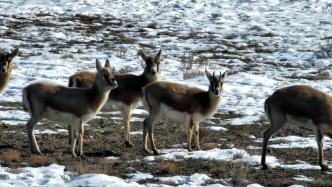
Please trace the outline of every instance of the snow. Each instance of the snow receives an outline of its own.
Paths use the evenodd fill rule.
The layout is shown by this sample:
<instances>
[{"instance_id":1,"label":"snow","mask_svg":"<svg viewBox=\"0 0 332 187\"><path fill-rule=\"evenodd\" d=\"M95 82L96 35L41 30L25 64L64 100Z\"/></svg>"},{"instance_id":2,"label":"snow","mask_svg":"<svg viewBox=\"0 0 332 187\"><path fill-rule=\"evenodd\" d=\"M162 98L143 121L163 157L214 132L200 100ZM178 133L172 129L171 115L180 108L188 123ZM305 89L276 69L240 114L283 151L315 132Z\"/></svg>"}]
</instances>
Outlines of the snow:
<instances>
[{"instance_id":1,"label":"snow","mask_svg":"<svg viewBox=\"0 0 332 187\"><path fill-rule=\"evenodd\" d=\"M85 174L73 178L72 180L64 185L65 187L78 186L96 186L115 187L121 187L125 186L132 187L137 187L141 186L137 183L135 182L127 182L124 180L120 178L112 176L110 176L102 174Z\"/></svg>"},{"instance_id":2,"label":"snow","mask_svg":"<svg viewBox=\"0 0 332 187\"><path fill-rule=\"evenodd\" d=\"M70 179L70 176L63 171L65 167L60 165L54 164L51 165L46 167L40 167L36 168L30 167L22 168L18 174L14 171L12 169L1 167L0 170L0 175L1 179L0 182L0 186L6 185L11 186L43 186L62 185L68 180Z\"/></svg>"},{"instance_id":3,"label":"snow","mask_svg":"<svg viewBox=\"0 0 332 187\"><path fill-rule=\"evenodd\" d=\"M155 178L154 177L154 176L148 173L144 173L139 172L135 173L126 174L128 175L126 176L130 177L130 181L137 182L144 180L151 179Z\"/></svg>"},{"instance_id":4,"label":"snow","mask_svg":"<svg viewBox=\"0 0 332 187\"><path fill-rule=\"evenodd\" d=\"M0 47L8 51L20 45L20 56L14 58L15 67L9 84L4 93L0 93L0 103L13 102L21 102L23 87L37 80L52 81L66 86L68 76L80 70L94 70L94 59L110 59L111 65L117 70L131 66L131 72L137 74L141 73L141 61L137 54L140 43L162 49L162 79L207 89L208 82L204 75L184 80L184 73L204 70L205 66L193 65L193 69L187 72L180 59L184 52L211 51L203 54L207 57L222 55L230 57L224 59L210 58L206 67L213 71L224 71L229 68L232 72L226 77L224 87L224 96L218 111L224 113L232 112L241 116L221 121L220 124L209 124L206 128L212 131L226 131L226 125L244 125L254 123L261 120L264 114L263 103L267 96L277 89L285 86L297 84L307 84L328 93L332 93L330 70L331 59L317 58L314 53L323 42L319 39L332 32L330 0L312 1L288 1L272 0L256 1L202 0L198 1L188 0L178 1L132 0L128 1L114 0L110 1L98 0L73 1L69 0L52 0L47 3L40 0L10 1L6 0L0 2L0 18L3 24L0 28ZM89 174L73 177L64 171L64 167L54 164L46 167L32 168L20 168L18 173L10 171L11 169L0 166L0 186L50 186L54 185L77 186L138 186L139 177L130 181L110 176L98 174ZM234 148L189 152L184 149L172 149L160 150L165 155L144 157L150 161L157 159L206 159L243 162L256 167L260 161L260 155L249 155L245 150ZM289 136L270 139L269 148L317 148L314 137L303 137ZM20 108L0 106L0 122L11 125L24 125L30 116ZM277 167L293 169L319 169L319 166L313 165L300 161L294 164L283 164L275 157L267 156L267 164L273 168ZM202 185L190 176L175 176L158 179L184 185ZM329 72L327 80L312 81L302 78L291 78L317 74L319 70ZM78 16L93 16L110 20L106 23L97 21L89 24L79 20ZM134 39L134 43L118 44L114 32L123 33L123 37ZM142 121L147 112L141 109L135 109L132 121ZM65 129L51 130L35 130L35 134L47 134L66 133ZM47 25L31 24L27 27L20 25L25 19L35 23L42 22ZM86 32L90 26L103 28L92 34ZM325 149L331 149L331 139L325 138ZM114 112L112 119L122 120L120 112ZM118 50L123 48L127 50L123 57L119 57ZM186 40L180 39L192 34L199 37ZM137 28L144 30L145 35L137 35ZM257 48L272 52L263 53L256 52ZM193 174L197 177L209 178L203 174ZM141 136L142 132L138 131L130 134ZM155 24L155 28L147 28L150 23ZM146 179L155 176L146 173ZM11 38L6 37L11 33L16 36ZM305 176L295 176L301 179L306 180ZM102 43L112 47L103 48ZM84 30L75 30L78 25ZM132 27L127 27L129 23L134 23ZM260 186L258 183L247 186Z\"/></svg>"},{"instance_id":5,"label":"snow","mask_svg":"<svg viewBox=\"0 0 332 187\"><path fill-rule=\"evenodd\" d=\"M230 149L222 149L216 148L210 150L200 151L196 151L190 152L185 149L161 149L160 151L161 155L155 156L145 156L145 160L149 161L162 160L169 160L180 161L186 159L199 159L208 160L220 161L243 162L249 165L254 166L259 166L261 157L260 155L252 155L248 154L245 150L241 149L234 148ZM282 168L289 169L306 170L310 169L313 170L319 170L321 166L317 165L312 165L307 163L303 161L298 161L294 164L285 164L279 161L276 157L272 156L266 156L266 164L271 168Z\"/></svg>"},{"instance_id":6,"label":"snow","mask_svg":"<svg viewBox=\"0 0 332 187\"><path fill-rule=\"evenodd\" d=\"M294 180L303 181L311 182L314 181L311 177L307 177L303 175L297 175L293 177Z\"/></svg>"},{"instance_id":7,"label":"snow","mask_svg":"<svg viewBox=\"0 0 332 187\"><path fill-rule=\"evenodd\" d=\"M159 177L157 178L163 182L169 183L173 185L180 186L199 186L205 183L205 181L210 180L212 180L212 178L211 178L205 174L200 174L196 173L190 176L182 176L164 177ZM213 185L216 186L224 186L222 185Z\"/></svg>"},{"instance_id":8,"label":"snow","mask_svg":"<svg viewBox=\"0 0 332 187\"><path fill-rule=\"evenodd\" d=\"M246 186L248 187L263 187L263 186L256 183L254 184L250 184Z\"/></svg>"},{"instance_id":9,"label":"snow","mask_svg":"<svg viewBox=\"0 0 332 187\"><path fill-rule=\"evenodd\" d=\"M318 149L317 141L316 140L314 136L307 137L293 136L286 136L284 137L278 137L272 138L269 140L269 144L268 147L273 148L298 148L311 148ZM332 142L331 138L325 137L324 138L324 149L330 149L332 146ZM262 138L258 139L257 138L256 142L262 142ZM274 142L279 142L278 141L283 143L276 143Z\"/></svg>"},{"instance_id":10,"label":"snow","mask_svg":"<svg viewBox=\"0 0 332 187\"><path fill-rule=\"evenodd\" d=\"M228 161L233 160L233 159L238 157L240 158L249 156L249 155L245 150L235 149L237 148L229 149L220 149L216 148L214 149L203 151L196 151L190 152L186 149L164 149L160 150L161 155L157 156L147 156L145 159L148 161L153 161L157 159L170 160L194 159L202 159L219 160L223 160Z\"/></svg>"},{"instance_id":11,"label":"snow","mask_svg":"<svg viewBox=\"0 0 332 187\"><path fill-rule=\"evenodd\" d=\"M226 131L229 129L223 128L225 127L215 126L209 126L205 128L209 129L207 130L214 131Z\"/></svg>"}]
</instances>

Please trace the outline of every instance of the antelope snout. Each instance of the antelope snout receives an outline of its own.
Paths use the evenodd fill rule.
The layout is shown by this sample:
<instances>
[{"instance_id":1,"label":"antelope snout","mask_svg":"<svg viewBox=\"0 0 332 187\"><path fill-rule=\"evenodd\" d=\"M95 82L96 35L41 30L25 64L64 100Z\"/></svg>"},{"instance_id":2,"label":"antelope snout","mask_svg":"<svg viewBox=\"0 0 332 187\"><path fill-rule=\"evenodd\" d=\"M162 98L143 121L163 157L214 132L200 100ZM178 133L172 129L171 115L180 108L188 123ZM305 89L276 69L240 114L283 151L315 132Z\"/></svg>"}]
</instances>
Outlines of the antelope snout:
<instances>
[{"instance_id":1,"label":"antelope snout","mask_svg":"<svg viewBox=\"0 0 332 187\"><path fill-rule=\"evenodd\" d=\"M111 85L112 88L114 88L118 87L118 84L116 80L112 80Z\"/></svg>"}]
</instances>

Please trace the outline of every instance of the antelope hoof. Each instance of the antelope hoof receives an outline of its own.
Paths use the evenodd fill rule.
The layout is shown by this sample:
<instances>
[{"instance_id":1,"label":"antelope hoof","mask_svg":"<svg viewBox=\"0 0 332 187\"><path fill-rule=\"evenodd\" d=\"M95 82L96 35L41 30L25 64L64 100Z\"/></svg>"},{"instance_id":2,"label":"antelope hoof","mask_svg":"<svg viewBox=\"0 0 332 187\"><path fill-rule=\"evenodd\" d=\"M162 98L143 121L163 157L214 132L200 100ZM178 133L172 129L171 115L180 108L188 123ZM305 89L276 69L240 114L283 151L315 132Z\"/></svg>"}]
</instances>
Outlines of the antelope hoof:
<instances>
[{"instance_id":1,"label":"antelope hoof","mask_svg":"<svg viewBox=\"0 0 332 187\"><path fill-rule=\"evenodd\" d=\"M151 155L152 153L153 152L147 149L144 149L144 154L147 155Z\"/></svg>"},{"instance_id":2,"label":"antelope hoof","mask_svg":"<svg viewBox=\"0 0 332 187\"><path fill-rule=\"evenodd\" d=\"M269 167L265 164L262 164L262 168L260 169L265 170L269 169L267 168Z\"/></svg>"},{"instance_id":3,"label":"antelope hoof","mask_svg":"<svg viewBox=\"0 0 332 187\"><path fill-rule=\"evenodd\" d=\"M80 158L84 159L87 158L84 154L80 154Z\"/></svg>"},{"instance_id":4,"label":"antelope hoof","mask_svg":"<svg viewBox=\"0 0 332 187\"><path fill-rule=\"evenodd\" d=\"M133 143L132 143L129 141L125 141L125 143L124 143L127 148L132 148L134 146Z\"/></svg>"},{"instance_id":5,"label":"antelope hoof","mask_svg":"<svg viewBox=\"0 0 332 187\"><path fill-rule=\"evenodd\" d=\"M329 170L329 169L328 165L324 164L322 164L321 167L321 171L324 171L322 172L327 171Z\"/></svg>"},{"instance_id":6,"label":"antelope hoof","mask_svg":"<svg viewBox=\"0 0 332 187\"><path fill-rule=\"evenodd\" d=\"M41 155L42 154L40 150L38 150L32 149L31 152L33 154Z\"/></svg>"},{"instance_id":7,"label":"antelope hoof","mask_svg":"<svg viewBox=\"0 0 332 187\"><path fill-rule=\"evenodd\" d=\"M189 152L192 152L193 150L194 149L187 147L189 148L187 148Z\"/></svg>"},{"instance_id":8,"label":"antelope hoof","mask_svg":"<svg viewBox=\"0 0 332 187\"><path fill-rule=\"evenodd\" d=\"M154 155L160 155L159 151L157 150L153 150Z\"/></svg>"},{"instance_id":9,"label":"antelope hoof","mask_svg":"<svg viewBox=\"0 0 332 187\"><path fill-rule=\"evenodd\" d=\"M76 153L72 153L72 157L74 158L78 158L77 157Z\"/></svg>"}]
</instances>

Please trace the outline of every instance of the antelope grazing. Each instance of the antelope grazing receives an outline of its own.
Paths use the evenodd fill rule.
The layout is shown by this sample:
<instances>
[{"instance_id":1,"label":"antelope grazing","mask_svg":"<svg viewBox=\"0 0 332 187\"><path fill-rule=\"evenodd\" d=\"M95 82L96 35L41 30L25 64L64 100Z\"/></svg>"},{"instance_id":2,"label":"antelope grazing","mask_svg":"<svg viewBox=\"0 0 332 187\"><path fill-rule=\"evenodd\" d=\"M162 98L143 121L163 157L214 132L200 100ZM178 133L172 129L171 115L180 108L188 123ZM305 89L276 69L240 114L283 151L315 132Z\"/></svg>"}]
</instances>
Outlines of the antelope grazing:
<instances>
[{"instance_id":1,"label":"antelope grazing","mask_svg":"<svg viewBox=\"0 0 332 187\"><path fill-rule=\"evenodd\" d=\"M2 92L5 88L9 81L10 77L13 67L12 61L15 56L17 55L18 51L18 49L16 48L10 53L3 53L2 49L0 49L0 92Z\"/></svg>"},{"instance_id":2,"label":"antelope grazing","mask_svg":"<svg viewBox=\"0 0 332 187\"><path fill-rule=\"evenodd\" d=\"M206 69L205 71L206 75L210 83L208 91L205 91L201 89L175 83L161 81L148 85L143 89L144 95L144 101L143 99L144 106L149 110L149 116L143 121L143 149L146 154L151 154L147 147L147 137L149 136L152 149L155 155L159 154L156 148L152 129L153 125L156 120L169 119L175 121L182 122L187 125L187 138L188 150L192 151L191 141L193 129L194 130L195 142L195 148L200 150L199 139L199 123L207 118L212 116L217 110L223 94L223 85L225 76L227 72L226 70L221 76L211 75Z\"/></svg>"},{"instance_id":3,"label":"antelope grazing","mask_svg":"<svg viewBox=\"0 0 332 187\"><path fill-rule=\"evenodd\" d=\"M328 170L328 166L323 163L323 139L324 133L332 138L332 97L318 90L308 86L293 86L280 89L274 92L265 102L265 112L270 122L270 126L264 133L261 162L263 169L267 169L266 160L267 144L270 137L276 132L286 125L293 125L313 130L315 133L319 151L319 164L322 171Z\"/></svg>"},{"instance_id":4,"label":"antelope grazing","mask_svg":"<svg viewBox=\"0 0 332 187\"><path fill-rule=\"evenodd\" d=\"M72 155L76 157L75 149L77 137L79 135L79 150L80 156L84 156L83 151L83 146L84 124L93 118L102 107L107 100L109 92L114 88L117 87L117 83L111 72L109 63L107 61L104 67L100 66L100 61L96 60L96 65L97 73L92 88L70 88L55 84L40 82L31 84L23 89L23 107L29 113L31 117L27 124L27 134L31 152L41 154L33 131L36 124L43 118L58 122L66 123L70 124L72 132L68 132L73 135L71 142L71 147Z\"/></svg>"},{"instance_id":5,"label":"antelope grazing","mask_svg":"<svg viewBox=\"0 0 332 187\"><path fill-rule=\"evenodd\" d=\"M124 74L114 75L119 85L110 93L108 102L104 106L102 110L109 111L119 110L122 112L124 123L125 121L126 133L125 137L126 139L125 144L128 148L133 146L130 139L130 125L131 111L137 107L141 102L143 96L142 89L145 86L160 79L160 60L161 50L155 55L149 55L143 50L139 50L139 54L145 62L144 72L140 75ZM92 82L95 78L95 73L91 72L81 72L74 75L69 78L69 86L80 87L90 87Z\"/></svg>"}]
</instances>

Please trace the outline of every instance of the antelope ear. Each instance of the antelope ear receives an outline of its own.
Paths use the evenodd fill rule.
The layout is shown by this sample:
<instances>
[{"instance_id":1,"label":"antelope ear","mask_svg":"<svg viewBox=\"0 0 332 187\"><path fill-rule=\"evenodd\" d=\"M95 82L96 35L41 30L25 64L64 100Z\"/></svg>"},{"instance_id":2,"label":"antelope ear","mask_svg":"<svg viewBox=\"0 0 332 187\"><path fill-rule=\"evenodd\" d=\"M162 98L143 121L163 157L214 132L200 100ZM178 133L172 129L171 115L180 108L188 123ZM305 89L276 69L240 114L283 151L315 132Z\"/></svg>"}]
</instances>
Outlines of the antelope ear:
<instances>
[{"instance_id":1,"label":"antelope ear","mask_svg":"<svg viewBox=\"0 0 332 187\"><path fill-rule=\"evenodd\" d=\"M16 48L9 54L8 55L8 60L7 58L8 62L12 62L11 61L18 53L19 49L17 48Z\"/></svg>"},{"instance_id":2,"label":"antelope ear","mask_svg":"<svg viewBox=\"0 0 332 187\"><path fill-rule=\"evenodd\" d=\"M162 50L160 49L157 54L156 57L156 59L160 59Z\"/></svg>"},{"instance_id":3,"label":"antelope ear","mask_svg":"<svg viewBox=\"0 0 332 187\"><path fill-rule=\"evenodd\" d=\"M18 54L19 49L17 48L15 48L10 55L12 59L13 58Z\"/></svg>"},{"instance_id":4,"label":"antelope ear","mask_svg":"<svg viewBox=\"0 0 332 187\"><path fill-rule=\"evenodd\" d=\"M110 68L110 63L108 59L106 59L106 61L104 65L105 68Z\"/></svg>"},{"instance_id":5,"label":"antelope ear","mask_svg":"<svg viewBox=\"0 0 332 187\"><path fill-rule=\"evenodd\" d=\"M229 70L226 70L221 76L221 72L220 75L219 80L224 80L225 76L228 74Z\"/></svg>"},{"instance_id":6,"label":"antelope ear","mask_svg":"<svg viewBox=\"0 0 332 187\"><path fill-rule=\"evenodd\" d=\"M142 58L145 62L146 60L147 54L146 53L143 49L140 49L138 52L138 53Z\"/></svg>"},{"instance_id":7,"label":"antelope ear","mask_svg":"<svg viewBox=\"0 0 332 187\"><path fill-rule=\"evenodd\" d=\"M97 72L100 72L102 69L102 67L99 60L97 58L96 60L96 68Z\"/></svg>"},{"instance_id":8,"label":"antelope ear","mask_svg":"<svg viewBox=\"0 0 332 187\"><path fill-rule=\"evenodd\" d=\"M207 77L210 82L213 82L213 75L211 75L210 71L209 73L207 69L205 69L205 72Z\"/></svg>"}]
</instances>

